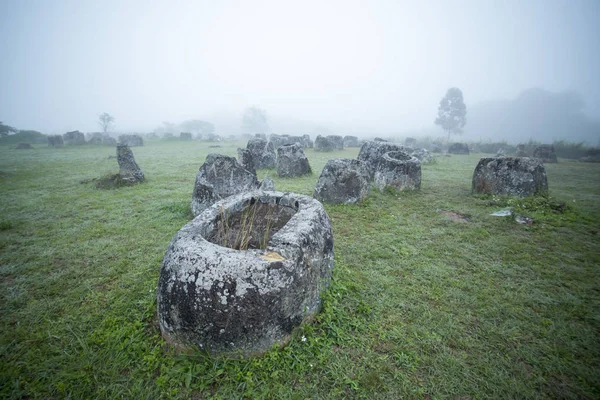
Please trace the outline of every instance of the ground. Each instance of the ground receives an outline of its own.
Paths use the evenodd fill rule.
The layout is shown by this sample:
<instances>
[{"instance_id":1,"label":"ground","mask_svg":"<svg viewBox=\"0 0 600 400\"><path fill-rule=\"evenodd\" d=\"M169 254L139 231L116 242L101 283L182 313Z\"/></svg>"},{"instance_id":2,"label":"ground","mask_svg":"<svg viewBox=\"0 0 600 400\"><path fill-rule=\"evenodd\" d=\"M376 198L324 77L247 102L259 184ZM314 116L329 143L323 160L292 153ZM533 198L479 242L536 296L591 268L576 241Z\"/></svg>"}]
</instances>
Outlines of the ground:
<instances>
[{"instance_id":1,"label":"ground","mask_svg":"<svg viewBox=\"0 0 600 400\"><path fill-rule=\"evenodd\" d=\"M334 230L336 258L332 284L324 297L324 309L311 323L298 330L288 346L249 360L215 359L200 352L179 355L164 343L157 328L155 291L162 257L173 235L192 217L189 210L195 175L209 151L233 155L244 142L212 144L196 142L163 142L157 139L132 150L147 180L138 186L98 190L93 179L118 172L113 148L83 146L52 149L40 144L28 152L15 152L12 146L0 146L0 398L380 398L598 398L600 394L600 165L565 161L547 165L550 199L519 200L471 195L471 176L481 154L440 158L437 164L422 166L422 189L415 192L371 191L371 198L359 206L326 206ZM318 176L329 157L356 158L359 148L325 153L306 150L314 174L300 178L278 178L273 170L258 170L259 177L272 176L277 189L311 195ZM493 217L488 214L508 206L535 219L532 225L518 224L510 217Z\"/></svg>"}]
</instances>

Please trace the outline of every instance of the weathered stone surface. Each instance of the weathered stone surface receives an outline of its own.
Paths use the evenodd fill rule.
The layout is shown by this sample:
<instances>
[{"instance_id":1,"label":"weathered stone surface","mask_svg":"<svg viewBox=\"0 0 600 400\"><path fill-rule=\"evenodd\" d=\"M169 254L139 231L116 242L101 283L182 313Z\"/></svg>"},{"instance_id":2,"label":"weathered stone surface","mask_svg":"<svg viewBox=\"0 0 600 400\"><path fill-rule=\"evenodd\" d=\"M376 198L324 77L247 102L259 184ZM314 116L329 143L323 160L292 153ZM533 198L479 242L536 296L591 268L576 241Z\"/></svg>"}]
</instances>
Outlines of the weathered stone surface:
<instances>
[{"instance_id":1,"label":"weathered stone surface","mask_svg":"<svg viewBox=\"0 0 600 400\"><path fill-rule=\"evenodd\" d=\"M521 197L525 197L545 193L548 189L547 177L543 162L539 159L514 157L491 157L487 158L481 158L474 171L472 181L472 189L473 193L504 195L508 195Z\"/></svg>"},{"instance_id":2,"label":"weathered stone surface","mask_svg":"<svg viewBox=\"0 0 600 400\"><path fill-rule=\"evenodd\" d=\"M265 177L261 183L259 189L259 190L266 191L274 191L275 189L275 185L273 179L269 178L270 177Z\"/></svg>"},{"instance_id":3,"label":"weathered stone surface","mask_svg":"<svg viewBox=\"0 0 600 400\"><path fill-rule=\"evenodd\" d=\"M273 147L276 151L278 147L288 143L289 136L285 135L271 134L269 137L269 142L272 143Z\"/></svg>"},{"instance_id":4,"label":"weathered stone surface","mask_svg":"<svg viewBox=\"0 0 600 400\"><path fill-rule=\"evenodd\" d=\"M100 132L95 132L90 135L90 138L88 142L90 144L97 145L112 146L116 146L117 144L116 139L111 137L106 133Z\"/></svg>"},{"instance_id":5,"label":"weathered stone surface","mask_svg":"<svg viewBox=\"0 0 600 400\"><path fill-rule=\"evenodd\" d=\"M130 147L136 147L143 146L143 138L139 135L134 134L132 135L120 135L118 138L118 143L126 145Z\"/></svg>"},{"instance_id":6,"label":"weathered stone surface","mask_svg":"<svg viewBox=\"0 0 600 400\"><path fill-rule=\"evenodd\" d=\"M349 135L347 135L343 137L343 143L344 147L359 147L361 146L361 142L359 141L358 137Z\"/></svg>"},{"instance_id":7,"label":"weathered stone surface","mask_svg":"<svg viewBox=\"0 0 600 400\"><path fill-rule=\"evenodd\" d=\"M180 348L200 348L212 354L239 352L248 357L268 350L274 345L282 345L288 342L293 329L319 311L321 306L320 295L329 285L334 265L334 244L331 223L322 205L310 197L292 193L255 191L232 196L213 205L181 229L172 240L164 256L158 283L157 298L158 319L162 335L166 341ZM247 236L247 241L235 239ZM247 221L254 216L253 225Z\"/></svg>"},{"instance_id":8,"label":"weathered stone surface","mask_svg":"<svg viewBox=\"0 0 600 400\"><path fill-rule=\"evenodd\" d=\"M144 179L144 174L138 165L135 160L132 152L128 145L117 145L116 150L117 156L117 160L120 170L119 174L122 181L130 183L141 183Z\"/></svg>"},{"instance_id":9,"label":"weathered stone surface","mask_svg":"<svg viewBox=\"0 0 600 400\"><path fill-rule=\"evenodd\" d=\"M192 139L192 133L188 132L180 132L180 140L189 141L193 140Z\"/></svg>"},{"instance_id":10,"label":"weathered stone surface","mask_svg":"<svg viewBox=\"0 0 600 400\"><path fill-rule=\"evenodd\" d=\"M289 136L289 143L285 143L287 144L291 144L296 143L302 147L303 148L307 148L312 147L312 143L309 136L308 135L305 135L301 136Z\"/></svg>"},{"instance_id":11,"label":"weathered stone surface","mask_svg":"<svg viewBox=\"0 0 600 400\"><path fill-rule=\"evenodd\" d=\"M63 147L64 145L63 137L60 135L51 135L47 137L48 139L48 143L49 147Z\"/></svg>"},{"instance_id":12,"label":"weathered stone surface","mask_svg":"<svg viewBox=\"0 0 600 400\"><path fill-rule=\"evenodd\" d=\"M234 157L211 153L206 158L205 163L201 166L197 175L192 196L191 209L194 216L198 215L207 208L217 201L236 194L254 190L256 190L260 185L255 174L241 166Z\"/></svg>"},{"instance_id":13,"label":"weathered stone surface","mask_svg":"<svg viewBox=\"0 0 600 400\"><path fill-rule=\"evenodd\" d=\"M344 146L344 140L342 136L338 135L329 135L328 134L327 139L332 143L335 150L343 150Z\"/></svg>"},{"instance_id":14,"label":"weathered stone surface","mask_svg":"<svg viewBox=\"0 0 600 400\"><path fill-rule=\"evenodd\" d=\"M307 159L302 146L296 143L294 144L280 146L277 150L277 174L282 177L292 177L306 175L312 173L308 158Z\"/></svg>"},{"instance_id":15,"label":"weathered stone surface","mask_svg":"<svg viewBox=\"0 0 600 400\"><path fill-rule=\"evenodd\" d=\"M405 146L410 147L416 147L417 143L417 141L416 139L411 137L407 137L405 140Z\"/></svg>"},{"instance_id":16,"label":"weathered stone surface","mask_svg":"<svg viewBox=\"0 0 600 400\"><path fill-rule=\"evenodd\" d=\"M368 197L370 189L370 178L369 173L364 162L353 159L332 159L327 162L316 184L313 197L323 202L331 204L354 204L363 201Z\"/></svg>"},{"instance_id":17,"label":"weathered stone surface","mask_svg":"<svg viewBox=\"0 0 600 400\"><path fill-rule=\"evenodd\" d=\"M409 153L412 157L416 157L420 161L422 165L427 164L432 164L436 163L436 158L430 152L425 149L416 149Z\"/></svg>"},{"instance_id":18,"label":"weathered stone surface","mask_svg":"<svg viewBox=\"0 0 600 400\"><path fill-rule=\"evenodd\" d=\"M557 163L558 161L555 150L553 145L540 145L533 150L533 158L541 159L545 163Z\"/></svg>"},{"instance_id":19,"label":"weathered stone surface","mask_svg":"<svg viewBox=\"0 0 600 400\"><path fill-rule=\"evenodd\" d=\"M421 184L421 164L419 160L402 151L391 151L386 153L381 157L374 175L374 184L381 192L388 186L393 187L398 190L416 190L420 188Z\"/></svg>"},{"instance_id":20,"label":"weathered stone surface","mask_svg":"<svg viewBox=\"0 0 600 400\"><path fill-rule=\"evenodd\" d=\"M302 137L303 139L305 149L306 148L312 148L314 147L314 143L313 142L308 134L304 134Z\"/></svg>"},{"instance_id":21,"label":"weathered stone surface","mask_svg":"<svg viewBox=\"0 0 600 400\"><path fill-rule=\"evenodd\" d=\"M276 164L276 153L274 148L273 143L263 139L250 139L247 144L247 149L251 152L254 165L255 169L275 168Z\"/></svg>"},{"instance_id":22,"label":"weathered stone surface","mask_svg":"<svg viewBox=\"0 0 600 400\"><path fill-rule=\"evenodd\" d=\"M463 143L453 143L453 144L449 146L448 151L449 154L466 154L466 155L470 154L469 149L467 144Z\"/></svg>"},{"instance_id":23,"label":"weathered stone surface","mask_svg":"<svg viewBox=\"0 0 600 400\"><path fill-rule=\"evenodd\" d=\"M323 137L325 136L318 135L315 140L314 145L314 149L315 151L324 152L329 152L334 151L335 147L334 143L329 140L328 137Z\"/></svg>"},{"instance_id":24,"label":"weathered stone surface","mask_svg":"<svg viewBox=\"0 0 600 400\"><path fill-rule=\"evenodd\" d=\"M372 179L381 157L386 153L390 151L404 151L404 146L399 145L383 140L367 141L362 145L357 158L364 162L371 178Z\"/></svg>"},{"instance_id":25,"label":"weathered stone surface","mask_svg":"<svg viewBox=\"0 0 600 400\"><path fill-rule=\"evenodd\" d=\"M64 134L63 135L63 140L64 144L69 145L82 145L86 143L85 136L82 132L81 132L77 130L75 131L68 132Z\"/></svg>"},{"instance_id":26,"label":"weathered stone surface","mask_svg":"<svg viewBox=\"0 0 600 400\"><path fill-rule=\"evenodd\" d=\"M28 143L18 143L15 149L32 149L33 147Z\"/></svg>"},{"instance_id":27,"label":"weathered stone surface","mask_svg":"<svg viewBox=\"0 0 600 400\"><path fill-rule=\"evenodd\" d=\"M286 145L298 143L302 148L310 147L311 143L310 142L310 138L305 137L309 135L300 136L284 135L279 135L273 134L268 139L273 143L273 147L277 150L280 147Z\"/></svg>"},{"instance_id":28,"label":"weathered stone surface","mask_svg":"<svg viewBox=\"0 0 600 400\"><path fill-rule=\"evenodd\" d=\"M238 148L237 150L238 156L238 161L242 167L246 169L256 175L256 170L253 159L251 151L247 149Z\"/></svg>"}]
</instances>

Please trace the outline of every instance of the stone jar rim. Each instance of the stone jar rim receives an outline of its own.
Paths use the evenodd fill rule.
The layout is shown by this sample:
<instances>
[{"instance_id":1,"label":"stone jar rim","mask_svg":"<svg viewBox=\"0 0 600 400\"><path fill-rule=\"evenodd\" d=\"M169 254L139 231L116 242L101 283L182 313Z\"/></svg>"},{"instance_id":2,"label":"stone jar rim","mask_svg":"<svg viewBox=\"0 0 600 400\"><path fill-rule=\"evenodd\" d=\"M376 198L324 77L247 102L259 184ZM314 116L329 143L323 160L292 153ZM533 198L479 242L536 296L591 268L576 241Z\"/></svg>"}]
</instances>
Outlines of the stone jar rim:
<instances>
[{"instance_id":1,"label":"stone jar rim","mask_svg":"<svg viewBox=\"0 0 600 400\"><path fill-rule=\"evenodd\" d=\"M223 252L239 254L244 253L253 253L257 256L266 252L276 252L286 258L291 257L299 246L303 236L310 234L311 226L305 221L310 221L318 212L318 208L311 206L311 202L319 203L315 200L307 196L289 192L255 190L226 198L215 203L201 213L182 229L190 229L197 233L196 239L207 246L213 246ZM217 227L217 223L224 209L231 214L243 211L253 199L264 204L273 204L294 209L295 213L273 236L264 250L256 249L239 250L216 244L207 239Z\"/></svg>"},{"instance_id":2,"label":"stone jar rim","mask_svg":"<svg viewBox=\"0 0 600 400\"><path fill-rule=\"evenodd\" d=\"M384 153L383 158L384 158L388 161L390 161L398 163L417 162L418 160L417 158L412 156L405 152L398 150L395 150Z\"/></svg>"}]
</instances>

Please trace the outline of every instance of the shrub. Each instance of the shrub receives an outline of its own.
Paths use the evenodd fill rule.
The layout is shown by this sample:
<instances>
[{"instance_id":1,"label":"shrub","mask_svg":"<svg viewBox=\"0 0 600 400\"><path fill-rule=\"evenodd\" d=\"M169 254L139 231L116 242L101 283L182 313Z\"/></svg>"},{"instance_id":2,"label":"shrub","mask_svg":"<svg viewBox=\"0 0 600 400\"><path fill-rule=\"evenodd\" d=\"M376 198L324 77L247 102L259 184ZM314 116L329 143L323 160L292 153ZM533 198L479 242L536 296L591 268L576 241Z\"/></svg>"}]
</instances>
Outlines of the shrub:
<instances>
[{"instance_id":1,"label":"shrub","mask_svg":"<svg viewBox=\"0 0 600 400\"><path fill-rule=\"evenodd\" d=\"M594 150L595 149L587 146L582 142L578 143L573 143L563 140L559 141L555 141L553 144L557 157L571 159L579 159L587 155L590 150Z\"/></svg>"},{"instance_id":2,"label":"shrub","mask_svg":"<svg viewBox=\"0 0 600 400\"><path fill-rule=\"evenodd\" d=\"M26 143L33 144L37 143L39 144L43 144L47 143L47 136L39 132L32 130L22 130L17 133L12 135L5 136L0 138L0 144L11 144Z\"/></svg>"}]
</instances>

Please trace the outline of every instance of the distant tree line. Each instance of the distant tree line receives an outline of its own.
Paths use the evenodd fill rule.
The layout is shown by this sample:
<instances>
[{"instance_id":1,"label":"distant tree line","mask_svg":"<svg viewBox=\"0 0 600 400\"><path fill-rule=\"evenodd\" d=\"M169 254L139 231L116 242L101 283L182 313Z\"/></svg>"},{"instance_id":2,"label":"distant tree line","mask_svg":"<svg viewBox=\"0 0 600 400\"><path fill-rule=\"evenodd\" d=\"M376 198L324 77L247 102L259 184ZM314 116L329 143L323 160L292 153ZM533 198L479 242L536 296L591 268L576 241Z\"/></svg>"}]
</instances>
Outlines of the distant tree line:
<instances>
[{"instance_id":1,"label":"distant tree line","mask_svg":"<svg viewBox=\"0 0 600 400\"><path fill-rule=\"evenodd\" d=\"M215 134L215 125L207 121L195 119L190 119L177 124L166 121L163 122L161 126L157 127L154 131L157 135L162 135L169 134L178 135L182 132L188 132L199 138L207 138Z\"/></svg>"},{"instance_id":2,"label":"distant tree line","mask_svg":"<svg viewBox=\"0 0 600 400\"><path fill-rule=\"evenodd\" d=\"M1 120L0 122L0 137L3 137L8 136L8 135L17 133L19 130L11 126L4 124Z\"/></svg>"},{"instance_id":3,"label":"distant tree line","mask_svg":"<svg viewBox=\"0 0 600 400\"><path fill-rule=\"evenodd\" d=\"M5 144L28 143L46 143L47 140L45 135L37 131L31 130L21 130L17 128L7 125L0 121L0 143Z\"/></svg>"},{"instance_id":4,"label":"distant tree line","mask_svg":"<svg viewBox=\"0 0 600 400\"><path fill-rule=\"evenodd\" d=\"M530 139L547 143L564 140L571 142L585 142L596 145L600 141L600 122L590 119L583 111L585 104L581 95L573 91L569 91L554 93L538 88L532 88L524 91L513 100L499 100L480 103L471 107L468 131L471 136L481 135L483 137L489 137L521 143Z\"/></svg>"}]
</instances>

